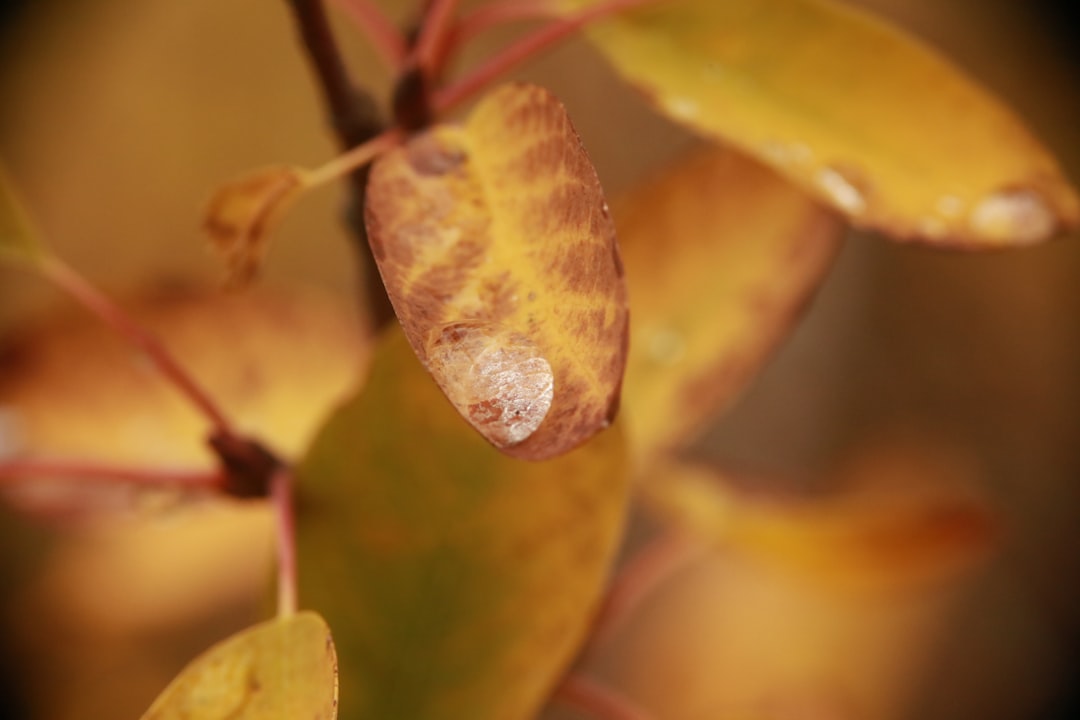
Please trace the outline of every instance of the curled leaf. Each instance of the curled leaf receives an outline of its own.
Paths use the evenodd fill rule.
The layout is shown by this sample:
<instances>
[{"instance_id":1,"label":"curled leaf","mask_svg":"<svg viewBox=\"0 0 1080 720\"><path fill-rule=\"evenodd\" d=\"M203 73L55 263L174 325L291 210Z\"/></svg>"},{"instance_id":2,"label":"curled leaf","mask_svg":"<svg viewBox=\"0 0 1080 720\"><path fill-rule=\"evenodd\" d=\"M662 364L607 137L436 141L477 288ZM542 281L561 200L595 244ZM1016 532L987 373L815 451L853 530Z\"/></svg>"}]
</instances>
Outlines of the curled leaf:
<instances>
[{"instance_id":1,"label":"curled leaf","mask_svg":"<svg viewBox=\"0 0 1080 720\"><path fill-rule=\"evenodd\" d=\"M345 694L341 714L349 720L404 718L415 720L525 720L533 717L582 644L598 603L621 533L629 493L628 474L617 425L571 452L545 463L524 462L496 451L462 421L420 365L398 327L381 337L365 389L333 415L298 468L300 596L323 613L334 627Z\"/></svg>"},{"instance_id":2,"label":"curled leaf","mask_svg":"<svg viewBox=\"0 0 1080 720\"><path fill-rule=\"evenodd\" d=\"M278 720L282 718L313 720L334 720L337 716L337 666L334 644L327 624L315 613L303 612L292 616L272 620L235 635L211 648L185 668L155 701L141 720Z\"/></svg>"},{"instance_id":3,"label":"curled leaf","mask_svg":"<svg viewBox=\"0 0 1080 720\"><path fill-rule=\"evenodd\" d=\"M376 260L391 300L412 347L459 413L496 447L516 457L539 460L567 452L610 423L617 407L627 345L626 293L612 224L597 176L559 100L535 86L513 85L498 89L479 104L464 127L442 124L382 156L374 165L369 183L365 218Z\"/></svg>"},{"instance_id":4,"label":"curled leaf","mask_svg":"<svg viewBox=\"0 0 1080 720\"><path fill-rule=\"evenodd\" d=\"M633 307L631 348L623 394L628 426L636 453L642 457L689 442L705 423L726 407L758 371L795 321L824 277L839 246L842 225L834 215L763 166L732 151L709 147L692 153L618 204L616 210Z\"/></svg>"},{"instance_id":5,"label":"curled leaf","mask_svg":"<svg viewBox=\"0 0 1080 720\"><path fill-rule=\"evenodd\" d=\"M257 272L265 253L268 236L286 209L306 187L304 170L290 166L271 166L254 171L219 187L210 200L205 212L203 226L212 244L225 260L229 284L242 285L251 281Z\"/></svg>"},{"instance_id":6,"label":"curled leaf","mask_svg":"<svg viewBox=\"0 0 1080 720\"><path fill-rule=\"evenodd\" d=\"M16 261L23 262L40 260L46 253L17 195L14 187L4 170L0 167L0 260Z\"/></svg>"},{"instance_id":7,"label":"curled leaf","mask_svg":"<svg viewBox=\"0 0 1080 720\"><path fill-rule=\"evenodd\" d=\"M590 36L623 76L643 90L662 113L706 135L732 144L769 165L858 224L896 236L937 244L974 247L1020 245L1038 241L1080 223L1080 200L1053 159L1011 111L931 49L860 10L829 0L670 0L620 15L593 28ZM597 0L560 0L563 6L574 10Z\"/></svg>"}]
</instances>

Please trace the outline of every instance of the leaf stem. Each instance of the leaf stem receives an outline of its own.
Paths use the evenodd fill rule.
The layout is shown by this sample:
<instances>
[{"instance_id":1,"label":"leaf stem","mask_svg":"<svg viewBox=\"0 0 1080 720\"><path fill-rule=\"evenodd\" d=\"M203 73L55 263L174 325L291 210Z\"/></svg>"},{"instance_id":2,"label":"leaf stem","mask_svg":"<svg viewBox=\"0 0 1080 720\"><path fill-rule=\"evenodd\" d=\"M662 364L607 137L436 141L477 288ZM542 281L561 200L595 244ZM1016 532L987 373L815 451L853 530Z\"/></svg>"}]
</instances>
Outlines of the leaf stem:
<instances>
[{"instance_id":1,"label":"leaf stem","mask_svg":"<svg viewBox=\"0 0 1080 720\"><path fill-rule=\"evenodd\" d=\"M527 60L566 39L586 25L634 7L666 1L662 0L606 0L576 13L556 20L525 36L487 60L457 82L435 93L432 104L433 110L437 113L447 112L487 87L498 77L509 72Z\"/></svg>"},{"instance_id":2,"label":"leaf stem","mask_svg":"<svg viewBox=\"0 0 1080 720\"><path fill-rule=\"evenodd\" d=\"M339 146L344 150L360 146L378 135L385 128L373 98L354 84L343 61L326 15L322 0L287 0L292 10L297 30L321 91ZM367 307L376 330L393 320L394 314L370 249L363 219L367 177L366 167L361 166L352 173L346 215L346 222L356 240L356 249L366 290Z\"/></svg>"},{"instance_id":3,"label":"leaf stem","mask_svg":"<svg viewBox=\"0 0 1080 720\"><path fill-rule=\"evenodd\" d=\"M549 0L498 0L481 6L462 17L454 28L448 43L451 47L451 53L489 29L508 23L532 20L549 19L556 15L557 11Z\"/></svg>"},{"instance_id":4,"label":"leaf stem","mask_svg":"<svg viewBox=\"0 0 1080 720\"><path fill-rule=\"evenodd\" d=\"M700 550L700 545L684 535L674 532L667 532L653 539L631 558L613 580L598 612L587 644L581 653L585 655L615 633L651 592L687 563Z\"/></svg>"},{"instance_id":5,"label":"leaf stem","mask_svg":"<svg viewBox=\"0 0 1080 720\"><path fill-rule=\"evenodd\" d=\"M293 475L289 469L281 468L274 475L271 484L271 498L277 522L278 570L278 617L288 617L298 610L298 585L295 520L295 510L293 498Z\"/></svg>"},{"instance_id":6,"label":"leaf stem","mask_svg":"<svg viewBox=\"0 0 1080 720\"><path fill-rule=\"evenodd\" d=\"M188 372L183 369L159 340L139 325L105 295L59 258L49 256L41 262L40 267L44 276L93 314L114 331L144 353L160 374L190 401L210 422L216 433L227 436L236 436L232 426L218 406Z\"/></svg>"},{"instance_id":7,"label":"leaf stem","mask_svg":"<svg viewBox=\"0 0 1080 720\"><path fill-rule=\"evenodd\" d=\"M405 38L398 28L389 20L378 6L370 0L330 0L349 17L355 26L361 30L368 39L376 53L393 73L397 73L403 64L407 53L407 46Z\"/></svg>"},{"instance_id":8,"label":"leaf stem","mask_svg":"<svg viewBox=\"0 0 1080 720\"><path fill-rule=\"evenodd\" d=\"M306 186L313 187L321 185L339 178L371 162L379 155L400 143L404 137L404 132L397 128L393 128L383 132L370 140L339 155L317 168L304 172L303 177Z\"/></svg>"},{"instance_id":9,"label":"leaf stem","mask_svg":"<svg viewBox=\"0 0 1080 720\"><path fill-rule=\"evenodd\" d=\"M81 461L19 459L0 462L0 481L6 482L28 480L34 477L92 481L106 483L118 483L144 487L206 491L219 491L224 483L224 475L218 470L183 470L140 468L117 466Z\"/></svg>"},{"instance_id":10,"label":"leaf stem","mask_svg":"<svg viewBox=\"0 0 1080 720\"><path fill-rule=\"evenodd\" d=\"M441 69L447 43L451 35L459 0L432 0L426 13L411 54L416 66L420 68L428 77L436 77Z\"/></svg>"},{"instance_id":11,"label":"leaf stem","mask_svg":"<svg viewBox=\"0 0 1080 720\"><path fill-rule=\"evenodd\" d=\"M619 693L581 675L570 675L558 686L553 694L552 699L565 705L579 710L599 720L652 720L650 715Z\"/></svg>"}]
</instances>

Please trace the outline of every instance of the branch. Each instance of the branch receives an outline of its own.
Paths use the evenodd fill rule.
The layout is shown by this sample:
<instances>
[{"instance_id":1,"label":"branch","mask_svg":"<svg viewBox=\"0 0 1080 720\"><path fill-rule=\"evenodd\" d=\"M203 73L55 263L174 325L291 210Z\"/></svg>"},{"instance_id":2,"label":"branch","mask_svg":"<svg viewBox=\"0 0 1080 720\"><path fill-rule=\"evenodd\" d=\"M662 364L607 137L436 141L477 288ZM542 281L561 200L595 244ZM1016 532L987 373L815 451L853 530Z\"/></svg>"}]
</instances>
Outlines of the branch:
<instances>
[{"instance_id":1,"label":"branch","mask_svg":"<svg viewBox=\"0 0 1080 720\"><path fill-rule=\"evenodd\" d=\"M487 87L498 77L509 72L527 60L568 38L588 24L639 6L659 3L667 0L606 0L579 12L554 21L519 40L482 64L456 83L436 93L431 104L436 115L447 112Z\"/></svg>"},{"instance_id":2,"label":"branch","mask_svg":"<svg viewBox=\"0 0 1080 720\"><path fill-rule=\"evenodd\" d=\"M581 675L570 675L558 686L552 696L552 700L581 711L598 720L652 720L651 716L620 694Z\"/></svg>"},{"instance_id":3,"label":"branch","mask_svg":"<svg viewBox=\"0 0 1080 720\"><path fill-rule=\"evenodd\" d=\"M160 341L131 319L124 311L73 269L55 257L48 257L40 265L43 275L59 288L96 316L119 335L142 351L161 375L186 397L211 423L216 433L225 436L235 436L232 426L206 391L178 363Z\"/></svg>"},{"instance_id":4,"label":"branch","mask_svg":"<svg viewBox=\"0 0 1080 720\"><path fill-rule=\"evenodd\" d=\"M675 533L665 533L653 539L633 556L616 576L610 585L595 619L586 645L580 653L584 657L606 639L610 638L623 623L641 604L647 596L688 562L701 546L683 535Z\"/></svg>"},{"instance_id":5,"label":"branch","mask_svg":"<svg viewBox=\"0 0 1080 720\"><path fill-rule=\"evenodd\" d=\"M369 94L360 90L350 78L331 30L322 0L287 0L293 12L294 20L304 48L321 90L323 101L329 113L331 123L343 151L361 145L379 134L384 128L373 99ZM351 174L351 189L346 217L357 243L367 295L368 307L375 330L383 327L393 318L394 314L371 253L363 220L368 166L362 166Z\"/></svg>"},{"instance_id":6,"label":"branch","mask_svg":"<svg viewBox=\"0 0 1080 720\"><path fill-rule=\"evenodd\" d=\"M52 478L76 481L89 481L106 484L117 484L164 489L207 491L220 491L224 484L224 475L219 471L192 471L139 468L84 462L27 459L0 462L0 480L6 483L27 481L37 478Z\"/></svg>"},{"instance_id":7,"label":"branch","mask_svg":"<svg viewBox=\"0 0 1080 720\"><path fill-rule=\"evenodd\" d=\"M399 71L407 55L407 45L403 35L371 0L330 0L342 10L365 35L369 40L373 48L390 70L395 73Z\"/></svg>"}]
</instances>

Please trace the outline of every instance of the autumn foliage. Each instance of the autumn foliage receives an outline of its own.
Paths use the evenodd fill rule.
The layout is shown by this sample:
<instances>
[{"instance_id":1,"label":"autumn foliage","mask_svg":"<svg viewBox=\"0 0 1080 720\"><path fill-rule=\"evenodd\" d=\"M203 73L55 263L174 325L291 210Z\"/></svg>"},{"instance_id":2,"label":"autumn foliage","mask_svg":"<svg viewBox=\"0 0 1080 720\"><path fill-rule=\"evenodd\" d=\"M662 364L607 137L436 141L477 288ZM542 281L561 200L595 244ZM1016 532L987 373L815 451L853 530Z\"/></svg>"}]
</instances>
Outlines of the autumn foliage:
<instances>
[{"instance_id":1,"label":"autumn foliage","mask_svg":"<svg viewBox=\"0 0 1080 720\"><path fill-rule=\"evenodd\" d=\"M331 182L347 181L357 250L395 317L372 310L376 331L363 337L305 299L172 297L119 306L62 260L38 234L10 182L0 188L0 260L43 277L95 315L124 345L104 346L100 331L44 329L24 340L28 360L0 380L0 401L24 418L24 444L0 462L13 507L34 518L100 515L121 504L127 487L150 488L180 502L195 496L256 497L274 517L278 617L226 639L192 661L143 716L145 720L236 718L528 720L556 701L601 718L680 720L727 707L693 682L663 716L655 687L642 680L636 704L581 670L600 644L691 554L717 564L775 603L788 586L842 602L921 587L964 570L986 556L998 529L989 505L965 485L802 503L760 500L738 491L731 476L686 458L685 450L754 378L812 301L852 225L905 242L974 250L1032 245L1080 226L1080 200L1051 155L1012 112L936 52L866 13L830 0L494 0L463 12L453 0L420 3L413 32L401 32L366 0L336 0L396 78L387 121L370 116L367 89L349 83L319 0L291 0L290 6L343 152L320 167L272 164L213 188L201 223L233 289L256 283L275 231L306 195ZM499 76L573 34L583 34L654 110L700 136L702 143L611 206L571 116L553 91L527 82L495 85ZM105 444L94 418L153 412L177 443L162 451L114 427ZM454 62L472 39L490 27L532 22L503 50L463 71ZM618 563L632 507L641 510L660 541ZM112 380L132 346L156 374ZM460 120L452 112L476 98Z\"/></svg>"}]
</instances>

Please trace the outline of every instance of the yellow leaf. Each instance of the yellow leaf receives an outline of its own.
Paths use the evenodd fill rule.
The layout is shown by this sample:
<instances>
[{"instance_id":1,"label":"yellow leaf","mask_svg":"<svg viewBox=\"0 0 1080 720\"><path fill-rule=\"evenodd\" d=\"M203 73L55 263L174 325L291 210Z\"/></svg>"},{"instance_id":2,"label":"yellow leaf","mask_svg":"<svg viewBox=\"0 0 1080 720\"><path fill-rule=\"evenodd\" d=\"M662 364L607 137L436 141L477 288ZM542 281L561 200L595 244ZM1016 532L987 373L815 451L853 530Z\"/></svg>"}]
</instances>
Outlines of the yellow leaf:
<instances>
[{"instance_id":1,"label":"yellow leaf","mask_svg":"<svg viewBox=\"0 0 1080 720\"><path fill-rule=\"evenodd\" d=\"M337 679L335 650L329 629L321 617L311 612L303 612L292 616L273 620L251 628L216 645L188 665L160 696L143 716L143 720L280 720L284 718L303 720L332 720L337 717Z\"/></svg>"},{"instance_id":2,"label":"yellow leaf","mask_svg":"<svg viewBox=\"0 0 1080 720\"><path fill-rule=\"evenodd\" d=\"M219 187L209 201L204 217L203 226L213 245L222 256L226 264L229 284L244 284L253 279L263 259L269 234L286 209L306 187L305 170L289 166L271 166L254 171Z\"/></svg>"},{"instance_id":3,"label":"yellow leaf","mask_svg":"<svg viewBox=\"0 0 1080 720\"><path fill-rule=\"evenodd\" d=\"M45 255L45 249L41 244L6 172L0 167L0 260L19 261L37 261Z\"/></svg>"},{"instance_id":4,"label":"yellow leaf","mask_svg":"<svg viewBox=\"0 0 1080 720\"><path fill-rule=\"evenodd\" d=\"M863 12L828 0L673 0L621 15L596 27L590 35L623 76L642 89L662 112L704 134L731 143L768 164L860 225L901 237L946 245L982 247L1036 242L1080 223L1080 200L1045 149L1009 110L932 50ZM565 7L578 8L596 0L559 0Z\"/></svg>"},{"instance_id":5,"label":"yellow leaf","mask_svg":"<svg viewBox=\"0 0 1080 720\"><path fill-rule=\"evenodd\" d=\"M969 489L947 484L872 491L831 498L799 501L765 500L737 492L716 472L700 466L672 463L657 467L642 487L648 503L662 514L711 543L735 549L751 557L824 582L863 588L901 586L950 575L986 555L996 534L996 522L986 503Z\"/></svg>"},{"instance_id":6,"label":"yellow leaf","mask_svg":"<svg viewBox=\"0 0 1080 720\"><path fill-rule=\"evenodd\" d=\"M583 641L621 532L628 494L627 471L617 427L605 431L577 450L546 463L524 462L497 452L461 421L415 358L396 327L381 339L364 391L334 414L299 468L298 529L301 599L324 614L335 629L343 689L342 717L351 720L525 720L532 717Z\"/></svg>"},{"instance_id":7,"label":"yellow leaf","mask_svg":"<svg viewBox=\"0 0 1080 720\"><path fill-rule=\"evenodd\" d=\"M477 107L464 127L440 125L381 157L374 165L367 194L366 220L374 254L392 302L412 347L459 412L490 442L510 455L535 460L552 457L575 447L611 422L617 407L627 341L626 296L614 231L597 176L559 100L541 88L514 84L494 91Z\"/></svg>"},{"instance_id":8,"label":"yellow leaf","mask_svg":"<svg viewBox=\"0 0 1080 720\"><path fill-rule=\"evenodd\" d=\"M838 247L842 227L834 215L755 162L728 150L709 149L691 153L665 174L642 187L615 207L630 286L632 339L623 396L627 425L637 454L644 457L687 441L746 385L797 318L828 269Z\"/></svg>"}]
</instances>

